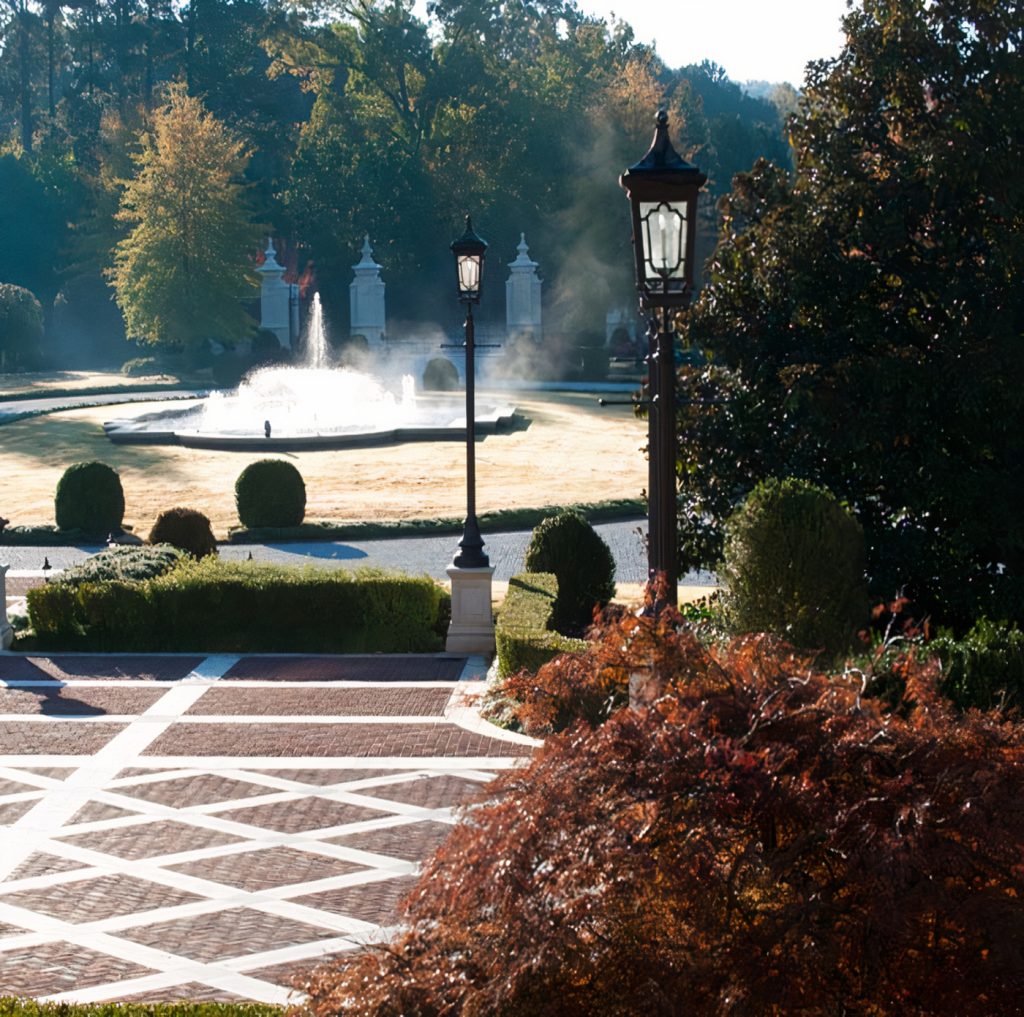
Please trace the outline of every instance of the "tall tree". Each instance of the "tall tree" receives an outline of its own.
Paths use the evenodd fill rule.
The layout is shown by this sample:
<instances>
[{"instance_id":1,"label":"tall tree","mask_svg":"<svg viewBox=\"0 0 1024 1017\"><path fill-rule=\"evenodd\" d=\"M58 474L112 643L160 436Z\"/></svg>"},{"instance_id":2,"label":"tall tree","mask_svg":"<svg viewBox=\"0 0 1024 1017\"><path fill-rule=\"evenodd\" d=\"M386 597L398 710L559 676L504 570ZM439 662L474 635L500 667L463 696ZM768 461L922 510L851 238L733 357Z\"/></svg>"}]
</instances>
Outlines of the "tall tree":
<instances>
[{"instance_id":1,"label":"tall tree","mask_svg":"<svg viewBox=\"0 0 1024 1017\"><path fill-rule=\"evenodd\" d=\"M1024 99L1024 8L1008 0L865 0L844 20L848 43L838 58L812 66L802 108L791 127L797 162L796 180L764 162L742 177L724 203L725 235L710 265L710 282L691 314L684 338L712 355L711 367L683 372L683 390L698 400L680 411L683 564L713 565L720 550L721 522L738 498L764 476L796 475L826 485L856 508L868 538L870 575L880 595L902 587L949 619L966 621L975 610L1019 617L1024 608L1024 529L1018 503L1024 484L1024 308L1017 283L1024 268L1024 183L1018 170L1024 154L1018 114Z\"/></svg>"},{"instance_id":2,"label":"tall tree","mask_svg":"<svg viewBox=\"0 0 1024 1017\"><path fill-rule=\"evenodd\" d=\"M252 256L261 235L249 216L242 177L248 157L240 141L179 84L168 89L168 102L154 113L151 131L143 136L141 150L136 159L136 175L126 184L117 218L132 225L130 233L118 244L110 277L131 338L152 343L195 343L208 338L231 344L249 334L253 323L239 302L248 289L256 286Z\"/></svg>"}]
</instances>

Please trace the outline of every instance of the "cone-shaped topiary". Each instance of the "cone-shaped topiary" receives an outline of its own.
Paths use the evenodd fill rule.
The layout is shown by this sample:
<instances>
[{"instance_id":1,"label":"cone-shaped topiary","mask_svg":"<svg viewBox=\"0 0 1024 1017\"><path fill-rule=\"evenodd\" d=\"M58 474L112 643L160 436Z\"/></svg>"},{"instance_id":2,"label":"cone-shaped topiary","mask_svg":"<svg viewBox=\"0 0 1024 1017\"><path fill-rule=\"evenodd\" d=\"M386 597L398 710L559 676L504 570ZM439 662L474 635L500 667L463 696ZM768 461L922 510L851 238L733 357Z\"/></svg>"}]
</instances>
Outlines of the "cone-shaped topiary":
<instances>
[{"instance_id":1,"label":"cone-shaped topiary","mask_svg":"<svg viewBox=\"0 0 1024 1017\"><path fill-rule=\"evenodd\" d=\"M58 483L55 496L55 515L58 528L64 530L79 530L87 534L102 536L120 532L125 510L124 494L118 473L106 464L96 461L73 464L67 468Z\"/></svg>"},{"instance_id":2,"label":"cone-shaped topiary","mask_svg":"<svg viewBox=\"0 0 1024 1017\"><path fill-rule=\"evenodd\" d=\"M286 461L275 459L266 459L254 462L245 468L236 480L235 489L236 505L240 521L248 528L298 526L305 516L306 492L302 476L294 466Z\"/></svg>"},{"instance_id":3,"label":"cone-shaped topiary","mask_svg":"<svg viewBox=\"0 0 1024 1017\"><path fill-rule=\"evenodd\" d=\"M723 563L719 571L726 624L733 633L767 632L783 638L799 647L838 653L848 648L857 627L866 621L869 607L865 578L865 547L862 529L855 517L826 490L800 479L768 480L759 484L727 521Z\"/></svg>"},{"instance_id":4,"label":"cone-shaped topiary","mask_svg":"<svg viewBox=\"0 0 1024 1017\"><path fill-rule=\"evenodd\" d=\"M552 618L555 628L564 632L576 631L590 624L595 604L604 605L615 593L615 565L610 549L585 518L578 511L566 511L544 519L533 531L524 562L528 572L553 572L558 581L558 591Z\"/></svg>"},{"instance_id":5,"label":"cone-shaped topiary","mask_svg":"<svg viewBox=\"0 0 1024 1017\"><path fill-rule=\"evenodd\" d=\"M196 510L182 507L176 507L160 513L150 533L149 540L151 544L168 544L187 553L196 558L217 554L217 545L208 517Z\"/></svg>"}]
</instances>

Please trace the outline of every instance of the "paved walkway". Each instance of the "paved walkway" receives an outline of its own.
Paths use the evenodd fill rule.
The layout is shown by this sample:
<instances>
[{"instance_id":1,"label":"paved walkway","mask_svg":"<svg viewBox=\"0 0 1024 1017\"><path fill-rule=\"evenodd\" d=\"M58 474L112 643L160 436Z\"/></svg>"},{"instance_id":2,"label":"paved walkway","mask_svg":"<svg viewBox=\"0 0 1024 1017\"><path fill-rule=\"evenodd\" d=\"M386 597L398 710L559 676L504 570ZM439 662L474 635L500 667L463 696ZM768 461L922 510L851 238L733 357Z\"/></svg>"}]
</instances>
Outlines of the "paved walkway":
<instances>
[{"instance_id":1,"label":"paved walkway","mask_svg":"<svg viewBox=\"0 0 1024 1017\"><path fill-rule=\"evenodd\" d=\"M283 657L70 655L0 656L0 993L56 1000L253 1000L284 1004L294 976L322 961L389 936L397 903L413 885L420 864L446 836L458 807L473 802L493 775L527 758L537 743L483 724L472 705L482 690L483 659L448 656Z\"/></svg>"}]
</instances>

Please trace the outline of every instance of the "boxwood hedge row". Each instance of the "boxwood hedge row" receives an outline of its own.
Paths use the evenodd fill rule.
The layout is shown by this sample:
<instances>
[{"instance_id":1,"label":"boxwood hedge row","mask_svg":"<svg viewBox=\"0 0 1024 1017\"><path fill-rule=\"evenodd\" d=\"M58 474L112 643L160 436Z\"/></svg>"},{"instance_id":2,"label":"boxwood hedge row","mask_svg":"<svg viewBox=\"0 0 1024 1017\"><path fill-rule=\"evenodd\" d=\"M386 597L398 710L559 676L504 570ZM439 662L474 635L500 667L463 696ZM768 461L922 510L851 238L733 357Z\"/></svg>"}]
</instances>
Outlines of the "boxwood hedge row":
<instances>
[{"instance_id":1,"label":"boxwood hedge row","mask_svg":"<svg viewBox=\"0 0 1024 1017\"><path fill-rule=\"evenodd\" d=\"M148 652L433 652L441 649L449 610L449 595L429 577L414 577L368 569L352 571L288 567L252 562L228 562L208 558L184 561L165 574L143 581L115 580L77 585L53 583L28 591L29 619L42 648Z\"/></svg>"}]
</instances>

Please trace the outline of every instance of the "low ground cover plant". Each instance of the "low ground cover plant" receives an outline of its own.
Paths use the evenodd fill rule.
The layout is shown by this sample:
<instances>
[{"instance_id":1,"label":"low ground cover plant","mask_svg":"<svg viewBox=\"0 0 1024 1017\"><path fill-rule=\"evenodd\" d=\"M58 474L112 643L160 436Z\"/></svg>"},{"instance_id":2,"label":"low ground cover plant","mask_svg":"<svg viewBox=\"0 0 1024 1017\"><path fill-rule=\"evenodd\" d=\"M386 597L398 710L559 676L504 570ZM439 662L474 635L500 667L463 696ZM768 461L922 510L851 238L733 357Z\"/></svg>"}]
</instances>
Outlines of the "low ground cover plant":
<instances>
[{"instance_id":1,"label":"low ground cover plant","mask_svg":"<svg viewBox=\"0 0 1024 1017\"><path fill-rule=\"evenodd\" d=\"M167 544L157 544L152 546L120 546L106 549L63 571L51 581L51 585L73 587L110 581L142 581L154 578L166 572L182 561L184 556L181 550Z\"/></svg>"},{"instance_id":2,"label":"low ground cover plant","mask_svg":"<svg viewBox=\"0 0 1024 1017\"><path fill-rule=\"evenodd\" d=\"M639 705L551 736L532 765L495 781L492 802L476 808L428 863L405 907L408 926L386 949L365 952L318 971L305 986L311 1017L526 1015L744 1014L1007 1015L1018 1012L1024 956L1023 865L1024 726L992 713L957 714L937 696L937 665L914 660L907 673L907 702L899 713L863 697L860 677L819 673L809 659L762 635L709 650L667 610L657 620L624 613L604 625L588 657L561 657L548 668L587 669L591 683L625 688L636 674L647 678L638 691Z\"/></svg>"},{"instance_id":3,"label":"low ground cover plant","mask_svg":"<svg viewBox=\"0 0 1024 1017\"><path fill-rule=\"evenodd\" d=\"M355 570L298 568L251 562L228 562L209 557L179 561L174 568L143 581L111 579L74 585L53 582L27 592L29 616L40 647L158 652L192 651L225 652L432 652L441 649L449 597L446 591L427 577L413 577L371 569Z\"/></svg>"}]
</instances>

